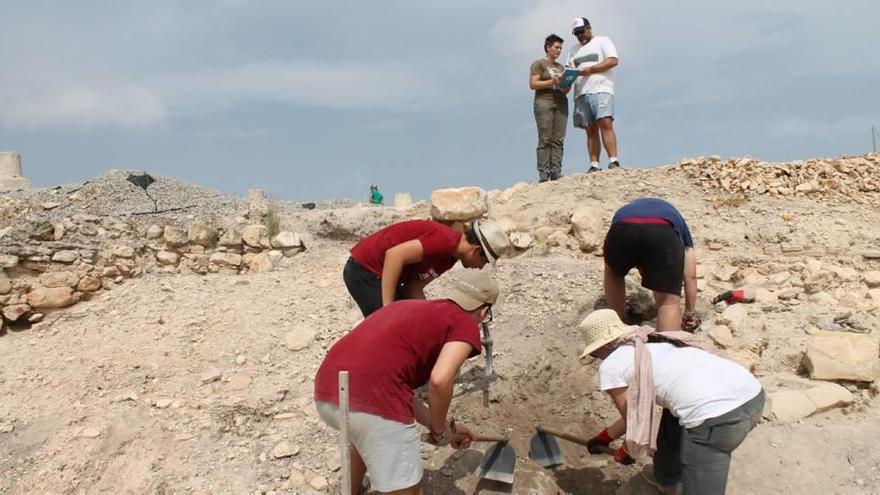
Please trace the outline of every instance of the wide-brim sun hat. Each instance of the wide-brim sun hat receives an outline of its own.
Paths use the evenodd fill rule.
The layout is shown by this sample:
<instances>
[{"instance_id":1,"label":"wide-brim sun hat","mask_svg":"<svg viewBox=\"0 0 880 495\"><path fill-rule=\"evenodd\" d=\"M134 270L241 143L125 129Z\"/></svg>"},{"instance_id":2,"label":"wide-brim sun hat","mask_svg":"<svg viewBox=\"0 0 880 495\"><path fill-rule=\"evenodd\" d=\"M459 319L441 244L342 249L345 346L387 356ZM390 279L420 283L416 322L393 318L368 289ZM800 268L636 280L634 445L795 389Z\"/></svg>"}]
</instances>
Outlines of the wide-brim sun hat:
<instances>
[{"instance_id":1,"label":"wide-brim sun hat","mask_svg":"<svg viewBox=\"0 0 880 495\"><path fill-rule=\"evenodd\" d=\"M484 305L494 305L499 295L499 288L488 269L465 269L451 275L452 283L444 298L451 300L466 311L472 311Z\"/></svg>"},{"instance_id":2,"label":"wide-brim sun hat","mask_svg":"<svg viewBox=\"0 0 880 495\"><path fill-rule=\"evenodd\" d=\"M510 243L508 237L502 229L494 222L490 220L476 220L472 226L477 235L481 247L489 262L494 265L498 258L504 254L509 249Z\"/></svg>"},{"instance_id":3,"label":"wide-brim sun hat","mask_svg":"<svg viewBox=\"0 0 880 495\"><path fill-rule=\"evenodd\" d=\"M609 343L615 340L626 332L629 327L622 322L616 312L610 309L600 309L591 313L579 324L579 328L586 346L580 357L582 358Z\"/></svg>"}]
</instances>

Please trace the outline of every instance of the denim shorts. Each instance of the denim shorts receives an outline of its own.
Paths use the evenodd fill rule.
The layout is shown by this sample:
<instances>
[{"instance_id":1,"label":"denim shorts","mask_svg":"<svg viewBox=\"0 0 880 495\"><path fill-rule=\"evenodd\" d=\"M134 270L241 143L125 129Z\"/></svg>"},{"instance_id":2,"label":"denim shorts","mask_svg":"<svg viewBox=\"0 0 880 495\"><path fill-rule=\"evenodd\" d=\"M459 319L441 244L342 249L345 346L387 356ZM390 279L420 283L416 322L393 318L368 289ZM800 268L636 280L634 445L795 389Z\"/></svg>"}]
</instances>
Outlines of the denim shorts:
<instances>
[{"instance_id":1,"label":"denim shorts","mask_svg":"<svg viewBox=\"0 0 880 495\"><path fill-rule=\"evenodd\" d=\"M610 93L596 93L583 95L576 97L574 105L573 122L575 127L584 129L589 125L593 124L599 119L609 117L613 119L613 103L614 95Z\"/></svg>"}]
</instances>

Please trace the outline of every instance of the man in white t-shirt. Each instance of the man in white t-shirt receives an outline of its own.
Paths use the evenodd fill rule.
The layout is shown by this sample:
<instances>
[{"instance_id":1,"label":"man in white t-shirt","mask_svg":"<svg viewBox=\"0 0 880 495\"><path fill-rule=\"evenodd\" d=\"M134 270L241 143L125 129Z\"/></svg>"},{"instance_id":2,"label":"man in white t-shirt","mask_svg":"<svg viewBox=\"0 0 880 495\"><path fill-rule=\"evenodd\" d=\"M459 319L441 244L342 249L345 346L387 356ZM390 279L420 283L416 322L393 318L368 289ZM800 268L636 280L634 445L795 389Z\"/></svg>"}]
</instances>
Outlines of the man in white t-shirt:
<instances>
[{"instance_id":1,"label":"man in white t-shirt","mask_svg":"<svg viewBox=\"0 0 880 495\"><path fill-rule=\"evenodd\" d=\"M690 345L691 335L684 332L655 332L651 327L625 326L614 310L604 309L592 312L579 325L586 345L582 357L589 355L603 360L599 367L600 389L608 392L622 417L590 439L586 446L591 453L601 453L613 440L627 434L627 443L616 451L615 460L623 464L632 463L629 452L636 456L653 453L653 470L648 466L641 472L647 481L665 493L676 493L676 484L681 481L684 494L713 495L725 492L732 451L738 447L760 419L764 402L764 394L760 383L742 366ZM662 417L657 419L654 404L663 407Z\"/></svg>"},{"instance_id":2,"label":"man in white t-shirt","mask_svg":"<svg viewBox=\"0 0 880 495\"><path fill-rule=\"evenodd\" d=\"M601 150L600 137L609 158L608 169L620 167L618 158L616 136L613 127L613 100L614 96L613 69L619 62L615 44L606 36L592 36L591 25L585 17L578 17L573 20L572 32L579 42L570 53L567 66L577 68L580 74L574 85L574 96L575 100L573 120L575 127L585 129L591 163L588 172L598 171Z\"/></svg>"}]
</instances>

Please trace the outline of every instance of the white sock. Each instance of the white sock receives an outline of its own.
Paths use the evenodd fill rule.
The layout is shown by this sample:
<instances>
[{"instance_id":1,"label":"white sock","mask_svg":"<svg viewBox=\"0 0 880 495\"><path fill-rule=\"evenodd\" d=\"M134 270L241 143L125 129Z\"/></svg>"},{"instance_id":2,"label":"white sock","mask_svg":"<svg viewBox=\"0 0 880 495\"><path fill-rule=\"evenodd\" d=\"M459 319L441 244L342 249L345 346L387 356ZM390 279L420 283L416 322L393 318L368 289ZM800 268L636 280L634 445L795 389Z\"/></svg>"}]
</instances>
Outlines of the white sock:
<instances>
[{"instance_id":1,"label":"white sock","mask_svg":"<svg viewBox=\"0 0 880 495\"><path fill-rule=\"evenodd\" d=\"M599 168L599 162L591 162L591 167Z\"/></svg>"},{"instance_id":2,"label":"white sock","mask_svg":"<svg viewBox=\"0 0 880 495\"><path fill-rule=\"evenodd\" d=\"M611 161L612 163L619 160L618 159L617 157L610 157L609 160L610 163Z\"/></svg>"}]
</instances>

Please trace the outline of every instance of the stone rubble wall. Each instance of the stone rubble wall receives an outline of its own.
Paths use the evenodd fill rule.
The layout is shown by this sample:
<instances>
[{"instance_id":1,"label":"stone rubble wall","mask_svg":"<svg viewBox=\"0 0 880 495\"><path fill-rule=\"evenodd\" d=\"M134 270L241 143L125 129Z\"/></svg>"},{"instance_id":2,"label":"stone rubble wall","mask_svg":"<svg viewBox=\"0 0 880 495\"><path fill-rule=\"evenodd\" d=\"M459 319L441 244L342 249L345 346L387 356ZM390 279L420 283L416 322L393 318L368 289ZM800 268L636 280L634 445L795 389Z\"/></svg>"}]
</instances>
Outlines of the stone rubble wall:
<instances>
[{"instance_id":1,"label":"stone rubble wall","mask_svg":"<svg viewBox=\"0 0 880 495\"><path fill-rule=\"evenodd\" d=\"M109 290L126 279L150 272L163 273L256 273L272 271L289 258L307 249L311 241L310 236L283 230L270 238L266 226L255 223L220 228L197 220L181 226L171 223L142 225L129 221L91 215L74 215L54 224L38 220L27 223L18 228L8 227L0 231L0 324L26 321L34 323L44 318L45 311L70 306L103 290Z\"/></svg>"}]
</instances>

